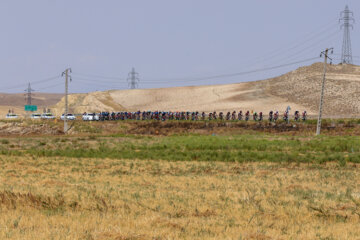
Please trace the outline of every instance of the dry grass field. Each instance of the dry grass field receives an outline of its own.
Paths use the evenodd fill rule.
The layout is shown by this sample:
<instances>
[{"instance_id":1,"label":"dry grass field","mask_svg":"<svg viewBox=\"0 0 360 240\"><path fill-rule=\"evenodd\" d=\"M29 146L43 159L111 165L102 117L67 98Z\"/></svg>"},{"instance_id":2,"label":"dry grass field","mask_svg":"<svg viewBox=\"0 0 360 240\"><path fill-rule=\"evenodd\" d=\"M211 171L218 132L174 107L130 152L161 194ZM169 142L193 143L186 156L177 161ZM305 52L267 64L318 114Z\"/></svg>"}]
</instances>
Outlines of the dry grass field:
<instances>
[{"instance_id":1,"label":"dry grass field","mask_svg":"<svg viewBox=\"0 0 360 240\"><path fill-rule=\"evenodd\" d=\"M360 186L359 182L360 176L359 165L351 164L341 167L337 164L251 163L238 163L179 161L175 162L163 161L52 157L47 158L2 156L0 161L2 166L0 173L0 239L171 239L360 239Z\"/></svg>"},{"instance_id":2,"label":"dry grass field","mask_svg":"<svg viewBox=\"0 0 360 240\"><path fill-rule=\"evenodd\" d=\"M0 150L0 239L112 239L116 240L155 239L320 239L360 239L360 162L359 125L356 121L344 122L339 120L336 124L339 130L324 130L325 136L317 137L311 136L307 129L314 130L312 122L304 124L302 128L267 130L256 130L259 126L249 123L249 129L244 125L235 125L228 129L225 125L216 123L204 132L204 123L126 123L75 123L71 135L65 136L58 135L56 130L62 124L49 122L16 122L12 125L5 121L1 127ZM9 132L7 128L28 129L24 132L20 130ZM41 134L45 127L49 129L47 135Z\"/></svg>"}]
</instances>

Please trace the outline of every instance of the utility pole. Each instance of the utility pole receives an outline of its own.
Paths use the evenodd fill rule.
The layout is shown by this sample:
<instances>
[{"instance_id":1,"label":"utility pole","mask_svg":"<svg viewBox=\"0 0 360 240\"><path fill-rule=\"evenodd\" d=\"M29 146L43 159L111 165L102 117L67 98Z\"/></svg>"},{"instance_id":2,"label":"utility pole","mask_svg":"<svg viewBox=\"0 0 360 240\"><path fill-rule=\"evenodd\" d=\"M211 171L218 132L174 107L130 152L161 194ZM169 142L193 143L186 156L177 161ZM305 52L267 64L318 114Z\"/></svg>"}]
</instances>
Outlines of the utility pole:
<instances>
[{"instance_id":1,"label":"utility pole","mask_svg":"<svg viewBox=\"0 0 360 240\"><path fill-rule=\"evenodd\" d=\"M325 51L321 52L320 57L324 56L324 70L322 82L321 93L320 100L319 113L318 117L317 126L316 135L320 135L321 127L322 116L323 100L325 84L326 75L327 65L327 59L329 58L332 62L332 59L328 57L328 54L329 50L331 50L331 53L333 53L333 48L329 48L331 49L327 49Z\"/></svg>"},{"instance_id":2,"label":"utility pole","mask_svg":"<svg viewBox=\"0 0 360 240\"><path fill-rule=\"evenodd\" d=\"M28 83L28 87L29 88L25 89L26 95L25 93L25 98L27 105L32 105L32 91L34 91L31 87L30 83Z\"/></svg>"},{"instance_id":3,"label":"utility pole","mask_svg":"<svg viewBox=\"0 0 360 240\"><path fill-rule=\"evenodd\" d=\"M128 75L127 82L128 80L128 84L131 90L132 89L136 89L138 87L139 77L138 79L138 74L139 73L135 72L135 68L132 68L132 70Z\"/></svg>"},{"instance_id":4,"label":"utility pole","mask_svg":"<svg viewBox=\"0 0 360 240\"><path fill-rule=\"evenodd\" d=\"M341 12L339 22L343 24L341 24L341 29L344 29L343 37L342 54L341 59L341 63L347 64L351 64L353 63L352 54L351 44L350 33L350 28L354 29L353 28L353 24L355 21L353 17L353 12L350 11L347 5L346 4L345 10Z\"/></svg>"},{"instance_id":5,"label":"utility pole","mask_svg":"<svg viewBox=\"0 0 360 240\"><path fill-rule=\"evenodd\" d=\"M71 68L67 68L62 74L62 76L65 76L65 105L64 122L64 133L67 133L68 129L67 121L68 107L68 87L69 73L72 73ZM71 76L70 77L70 81L72 81Z\"/></svg>"}]
</instances>

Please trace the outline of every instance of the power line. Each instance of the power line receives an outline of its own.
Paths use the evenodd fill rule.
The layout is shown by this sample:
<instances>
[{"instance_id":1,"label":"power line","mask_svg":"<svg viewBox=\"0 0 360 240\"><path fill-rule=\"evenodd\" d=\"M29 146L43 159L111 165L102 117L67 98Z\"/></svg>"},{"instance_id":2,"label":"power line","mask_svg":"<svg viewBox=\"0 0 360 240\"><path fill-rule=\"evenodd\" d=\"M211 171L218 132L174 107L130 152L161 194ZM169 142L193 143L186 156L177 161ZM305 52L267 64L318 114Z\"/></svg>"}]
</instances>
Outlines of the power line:
<instances>
[{"instance_id":1,"label":"power line","mask_svg":"<svg viewBox=\"0 0 360 240\"><path fill-rule=\"evenodd\" d=\"M234 73L222 74L210 76L189 78L176 78L157 80L145 80L141 82L146 85L150 84L159 83L171 83L176 82L180 83L193 82L204 81L213 79L224 78L228 78L238 76L246 75L254 73L267 71L306 62L317 59L317 57L312 57L314 58L310 58L292 62L290 63L273 66L262 68L255 69L248 71ZM95 85L108 88L113 88L115 84L115 87L122 89L126 89L122 82L114 81L107 81L103 79L98 79L75 77L78 81L87 83L91 82L92 85ZM58 79L60 75L48 78L32 82L32 83L36 84L53 81L53 80ZM36 89L39 91L55 87L62 85L62 83L57 83L52 85ZM24 85L17 85L15 86L11 87L1 90L6 90L18 88ZM120 79L122 78L110 77L105 78L108 79ZM135 71L135 79L138 79L136 73ZM81 74L84 75L91 76L86 74ZM76 75L81 75L77 73ZM129 76L131 77L131 72Z\"/></svg>"},{"instance_id":2,"label":"power line","mask_svg":"<svg viewBox=\"0 0 360 240\"><path fill-rule=\"evenodd\" d=\"M37 83L42 83L54 80L60 78L60 75L59 75L57 76L56 76L40 80L36 81L34 81L30 82L34 85L39 84ZM17 84L19 85L14 85L10 87L6 88L0 89L0 91L4 91L16 89L22 88L25 85L23 84Z\"/></svg>"},{"instance_id":3,"label":"power line","mask_svg":"<svg viewBox=\"0 0 360 240\"><path fill-rule=\"evenodd\" d=\"M298 57L307 52L314 51L315 48L316 50L319 46L324 45L325 41L325 40L329 40L332 39L340 33L340 31L339 30L335 30L337 31L331 33L320 39L314 43L307 47L301 49L294 53L290 54L286 57L285 57L280 60L277 61L281 62L286 61L290 61Z\"/></svg>"},{"instance_id":4,"label":"power line","mask_svg":"<svg viewBox=\"0 0 360 240\"><path fill-rule=\"evenodd\" d=\"M318 57L312 57L314 58L310 58L298 61L280 65L263 68L256 69L248 71L241 72L235 73L224 74L211 76L205 77L196 78L188 79L168 79L167 82L190 82L208 80L220 78L225 78L238 76L245 75L253 73L267 71L280 68L289 66L301 63L306 62L313 60L318 59ZM165 81L151 81L151 83L160 83ZM145 82L146 81L142 82L145 83Z\"/></svg>"},{"instance_id":5,"label":"power line","mask_svg":"<svg viewBox=\"0 0 360 240\"><path fill-rule=\"evenodd\" d=\"M305 39L300 40L295 42L296 44L286 50L282 49L276 50L270 52L273 61L273 57L281 55L284 52L288 53L288 52L296 49L313 40L323 36L323 33L333 28L336 23L335 19L330 22L322 26L315 31L311 33L306 35ZM285 57L280 59L280 62L285 60L292 59L297 55L301 54L312 49L317 48L317 45L322 44L324 40L334 36L339 32L337 31L332 33L324 38L324 37L317 41L315 45L313 44L294 53ZM98 82L98 79L94 80L93 77L102 79L100 81L105 83L105 79L116 80L120 80L123 78L109 76L105 76L89 74L81 73L75 73L75 75L83 76L88 78L82 80ZM154 80L142 81L142 83L147 84L153 83L174 82L172 81L181 82L191 82L211 79L215 79L212 77L207 77L203 79L202 78L188 79L168 79L161 81ZM225 77L229 77L220 75L214 78ZM106 81L106 83L112 83L116 84L118 82L112 82ZM279 53L279 50L284 50ZM129 83L129 84L131 88L131 83ZM265 57L263 55L261 58ZM263 60L258 62L263 62Z\"/></svg>"},{"instance_id":6,"label":"power line","mask_svg":"<svg viewBox=\"0 0 360 240\"><path fill-rule=\"evenodd\" d=\"M291 47L287 49L281 48L277 50L273 50L267 54L271 56L266 59L271 58L272 58L273 61L274 56L277 56L289 51L294 50L307 43L321 36L323 36L323 33L326 32L331 29L336 25L336 21L337 17L329 22L323 25L312 32L306 35L305 38L297 41L296 40L294 45L290 45ZM76 75L84 77L83 80L94 81L100 81L98 80L94 80L93 78L99 79L99 77L103 83L105 79L114 80L124 80L123 78L111 76L105 76L96 74L92 74L82 73L77 72L72 75ZM304 50L308 50L309 47L308 47L296 53L286 57L285 59L289 59L288 58L303 52ZM266 54L259 57L254 59L264 58ZM318 43L322 43L322 42L324 38L322 38ZM151 81L154 83L158 83L160 81ZM313 43L310 47L312 48L314 47ZM117 82L112 82L106 81L109 83L115 83ZM265 60L261 60L257 62L262 62ZM328 35L325 39L329 38L329 36ZM172 81L174 79L172 79L168 81ZM334 33L338 33L338 31ZM78 76L77 79L79 79ZM253 65L255 64L250 64ZM144 83L146 82L141 82Z\"/></svg>"},{"instance_id":7,"label":"power line","mask_svg":"<svg viewBox=\"0 0 360 240\"><path fill-rule=\"evenodd\" d=\"M166 83L183 82L193 82L202 81L221 78L226 78L238 76L251 74L254 73L267 71L280 68L289 66L313 60L318 59L318 57L312 57L314 58L310 58L292 62L284 64L263 68L255 69L248 71L233 73L223 74L203 77L187 78L175 78L158 80L146 80L142 81L142 84ZM77 80L84 82L95 82L94 86L95 85L109 87L114 85L112 84L121 84L118 82L112 82L104 81L101 79L96 79L82 78L76 77ZM109 85L106 84L108 83Z\"/></svg>"},{"instance_id":8,"label":"power line","mask_svg":"<svg viewBox=\"0 0 360 240\"><path fill-rule=\"evenodd\" d=\"M290 45L291 47L285 49L282 47L264 54L263 55L252 60L250 65L252 65L256 63L260 63L266 61L266 60L271 58L272 60L285 52L288 52L297 48L303 45L308 42L313 40L321 36L323 36L323 33L326 32L335 27L337 18L333 18L328 24L323 25L312 32L304 36L305 37L294 42L294 45Z\"/></svg>"},{"instance_id":9,"label":"power line","mask_svg":"<svg viewBox=\"0 0 360 240\"><path fill-rule=\"evenodd\" d=\"M92 77L105 79L116 80L125 80L124 78L116 77L103 76L90 74L79 73L77 72L72 74L75 75L76 77L76 75L84 77L87 77L94 78Z\"/></svg>"},{"instance_id":10,"label":"power line","mask_svg":"<svg viewBox=\"0 0 360 240\"><path fill-rule=\"evenodd\" d=\"M62 86L63 85L62 81L61 83L59 83L45 87L39 88L35 91L38 92L45 89L49 89L55 87Z\"/></svg>"},{"instance_id":11,"label":"power line","mask_svg":"<svg viewBox=\"0 0 360 240\"><path fill-rule=\"evenodd\" d=\"M336 53L335 53L332 55L338 56L342 56L342 54ZM360 58L360 56L352 55L352 58Z\"/></svg>"},{"instance_id":12,"label":"power line","mask_svg":"<svg viewBox=\"0 0 360 240\"><path fill-rule=\"evenodd\" d=\"M101 80L86 80L80 79L76 77L75 78L76 80L80 82L87 83L91 82L91 86L92 85L103 87L107 87L109 88L114 87L114 84L125 84L123 83L116 83L110 84L112 83L106 84L107 83L102 83ZM125 89L125 86L122 87Z\"/></svg>"},{"instance_id":13,"label":"power line","mask_svg":"<svg viewBox=\"0 0 360 240\"><path fill-rule=\"evenodd\" d=\"M101 78L103 77L95 78L96 79L92 78L84 78L75 76L74 78L78 80L81 80L89 82L94 82L99 83L97 82L105 83L114 84L118 84L122 82L117 81L108 81Z\"/></svg>"}]
</instances>

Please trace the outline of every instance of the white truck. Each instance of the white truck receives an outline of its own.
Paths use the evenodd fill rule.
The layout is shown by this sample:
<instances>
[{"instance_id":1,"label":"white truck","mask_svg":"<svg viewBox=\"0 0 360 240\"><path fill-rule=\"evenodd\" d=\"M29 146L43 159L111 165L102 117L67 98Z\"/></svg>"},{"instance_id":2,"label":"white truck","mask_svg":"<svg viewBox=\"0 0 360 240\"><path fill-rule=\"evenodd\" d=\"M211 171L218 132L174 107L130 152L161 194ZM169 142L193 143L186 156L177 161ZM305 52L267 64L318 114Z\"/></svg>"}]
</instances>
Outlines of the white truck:
<instances>
[{"instance_id":1,"label":"white truck","mask_svg":"<svg viewBox=\"0 0 360 240\"><path fill-rule=\"evenodd\" d=\"M76 116L74 114L68 113L66 117L67 120L76 120ZM66 119L65 118L63 113L62 116L59 118L62 120Z\"/></svg>"}]
</instances>

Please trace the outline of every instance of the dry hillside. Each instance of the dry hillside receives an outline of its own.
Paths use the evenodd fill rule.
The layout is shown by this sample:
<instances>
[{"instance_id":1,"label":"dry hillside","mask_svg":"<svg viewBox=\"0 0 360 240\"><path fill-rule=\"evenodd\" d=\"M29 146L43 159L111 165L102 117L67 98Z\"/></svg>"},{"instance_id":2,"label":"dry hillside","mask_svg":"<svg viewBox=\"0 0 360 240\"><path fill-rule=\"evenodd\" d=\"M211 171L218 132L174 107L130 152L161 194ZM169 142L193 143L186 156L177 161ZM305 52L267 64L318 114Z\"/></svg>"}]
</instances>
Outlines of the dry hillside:
<instances>
[{"instance_id":1,"label":"dry hillside","mask_svg":"<svg viewBox=\"0 0 360 240\"><path fill-rule=\"evenodd\" d=\"M4 118L9 109L13 110L13 111L18 114L23 115L25 114L24 107L25 103L26 105L25 97L23 93L13 94L4 93L0 93L0 118ZM33 99L32 104L38 106L38 111L41 112L43 111L43 108L49 108L59 102L63 96L63 94L41 93L34 93L33 95Z\"/></svg>"},{"instance_id":2,"label":"dry hillside","mask_svg":"<svg viewBox=\"0 0 360 240\"><path fill-rule=\"evenodd\" d=\"M83 94L75 94L70 97L70 110L76 113L89 112L130 110L128 111L147 110L165 110L180 111L184 110L195 111L211 111L250 110L267 112L271 110L283 111L289 104L293 110L306 110L311 114L317 114L320 94L320 87L323 71L323 64L316 63L310 66L302 67L296 70L275 78L252 82L222 85L179 87L169 88L125 90L116 90ZM324 114L328 116L360 116L359 100L360 96L360 67L352 65L328 65L328 71L326 84ZM54 107L57 114L63 111L64 99Z\"/></svg>"},{"instance_id":3,"label":"dry hillside","mask_svg":"<svg viewBox=\"0 0 360 240\"><path fill-rule=\"evenodd\" d=\"M254 85L262 89L266 89L267 94L283 98L287 102L294 103L292 102L300 103L307 109L318 112L322 77L323 77L323 64L317 63L307 67L303 67L279 77L263 81L254 82ZM325 85L324 106L324 114L328 116L350 116L360 116L360 67L353 65L328 65Z\"/></svg>"},{"instance_id":4,"label":"dry hillside","mask_svg":"<svg viewBox=\"0 0 360 240\"><path fill-rule=\"evenodd\" d=\"M84 94L73 94L69 95L68 99L69 105L69 112L76 113L92 112L107 111L121 111L126 109L118 103L114 101L110 95L109 90L105 92L95 92ZM56 104L53 108L53 113L59 116L64 112L65 99L62 97L61 101Z\"/></svg>"}]
</instances>

